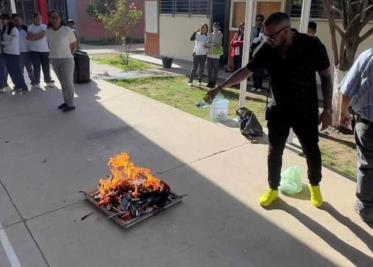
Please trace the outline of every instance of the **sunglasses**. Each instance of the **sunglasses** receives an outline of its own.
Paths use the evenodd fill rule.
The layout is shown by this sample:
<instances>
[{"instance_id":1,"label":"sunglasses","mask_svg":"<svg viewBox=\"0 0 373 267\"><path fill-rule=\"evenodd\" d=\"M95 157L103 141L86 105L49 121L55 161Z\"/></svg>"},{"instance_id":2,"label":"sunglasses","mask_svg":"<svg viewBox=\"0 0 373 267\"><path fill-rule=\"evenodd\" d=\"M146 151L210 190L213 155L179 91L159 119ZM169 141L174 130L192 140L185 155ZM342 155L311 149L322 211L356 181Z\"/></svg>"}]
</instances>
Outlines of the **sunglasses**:
<instances>
[{"instance_id":1,"label":"sunglasses","mask_svg":"<svg viewBox=\"0 0 373 267\"><path fill-rule=\"evenodd\" d=\"M276 32L270 35L264 34L264 35L267 39L271 39L272 40L280 33L284 30L291 27L288 26L286 26L282 28Z\"/></svg>"}]
</instances>

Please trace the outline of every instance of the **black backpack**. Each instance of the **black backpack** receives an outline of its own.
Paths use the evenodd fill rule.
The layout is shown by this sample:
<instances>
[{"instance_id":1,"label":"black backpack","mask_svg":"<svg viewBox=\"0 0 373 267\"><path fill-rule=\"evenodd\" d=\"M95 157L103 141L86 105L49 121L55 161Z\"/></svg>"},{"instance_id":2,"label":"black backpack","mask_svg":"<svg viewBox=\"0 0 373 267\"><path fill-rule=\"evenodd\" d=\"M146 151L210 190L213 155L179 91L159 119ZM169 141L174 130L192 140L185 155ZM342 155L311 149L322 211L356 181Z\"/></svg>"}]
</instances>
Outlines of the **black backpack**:
<instances>
[{"instance_id":1,"label":"black backpack","mask_svg":"<svg viewBox=\"0 0 373 267\"><path fill-rule=\"evenodd\" d=\"M245 107L244 107L237 109L236 114L238 115L239 119L240 132L246 137L258 137L263 135L263 129L256 116L254 113Z\"/></svg>"}]
</instances>

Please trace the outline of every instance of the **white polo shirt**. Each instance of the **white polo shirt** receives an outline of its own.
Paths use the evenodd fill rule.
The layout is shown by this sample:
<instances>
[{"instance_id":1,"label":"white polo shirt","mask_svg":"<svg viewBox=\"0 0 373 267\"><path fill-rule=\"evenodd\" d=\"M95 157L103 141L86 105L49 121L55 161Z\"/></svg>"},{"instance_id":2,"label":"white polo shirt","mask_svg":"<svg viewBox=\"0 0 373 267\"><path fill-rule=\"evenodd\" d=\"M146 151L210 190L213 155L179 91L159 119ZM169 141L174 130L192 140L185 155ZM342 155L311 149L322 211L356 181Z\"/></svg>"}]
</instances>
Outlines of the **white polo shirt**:
<instances>
[{"instance_id":1,"label":"white polo shirt","mask_svg":"<svg viewBox=\"0 0 373 267\"><path fill-rule=\"evenodd\" d=\"M57 31L52 28L48 28L46 36L48 41L49 47L50 49L49 58L73 58L70 47L70 44L76 42L76 37L70 27L65 26L61 26Z\"/></svg>"},{"instance_id":2,"label":"white polo shirt","mask_svg":"<svg viewBox=\"0 0 373 267\"><path fill-rule=\"evenodd\" d=\"M30 41L29 44L30 51L39 52L49 52L49 49L46 37L44 36L43 38L38 40ZM42 32L46 32L47 28L48 27L44 24L37 25L33 24L32 24L28 26L28 32L32 33L33 34L37 34Z\"/></svg>"},{"instance_id":3,"label":"white polo shirt","mask_svg":"<svg viewBox=\"0 0 373 267\"><path fill-rule=\"evenodd\" d=\"M19 42L19 32L17 28L15 27L14 26L8 35L8 31L7 27L6 27L3 33L3 44L4 44L3 48L3 52L4 54L13 55L20 55Z\"/></svg>"}]
</instances>

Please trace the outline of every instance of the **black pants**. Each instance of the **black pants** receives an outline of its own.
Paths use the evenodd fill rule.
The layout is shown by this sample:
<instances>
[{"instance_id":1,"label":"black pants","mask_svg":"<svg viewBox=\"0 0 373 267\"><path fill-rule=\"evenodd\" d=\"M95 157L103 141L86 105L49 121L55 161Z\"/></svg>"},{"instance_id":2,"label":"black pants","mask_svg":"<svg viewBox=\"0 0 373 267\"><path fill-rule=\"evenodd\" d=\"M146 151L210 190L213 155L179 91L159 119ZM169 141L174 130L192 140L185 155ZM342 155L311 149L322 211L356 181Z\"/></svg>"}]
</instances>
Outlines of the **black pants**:
<instances>
[{"instance_id":1,"label":"black pants","mask_svg":"<svg viewBox=\"0 0 373 267\"><path fill-rule=\"evenodd\" d=\"M215 87L216 82L218 78L219 66L220 59L212 58L207 57L207 61L208 79L208 83L207 87Z\"/></svg>"},{"instance_id":2,"label":"black pants","mask_svg":"<svg viewBox=\"0 0 373 267\"><path fill-rule=\"evenodd\" d=\"M35 85L40 83L40 74L41 68L42 68L44 76L44 81L47 83L51 82L50 70L49 61L49 52L39 52L31 51L30 54L32 63L34 70Z\"/></svg>"},{"instance_id":3,"label":"black pants","mask_svg":"<svg viewBox=\"0 0 373 267\"><path fill-rule=\"evenodd\" d=\"M197 72L197 70L199 70L198 75L199 73L199 82L201 83L203 79L204 70L205 68L205 64L207 56L205 55L194 55L193 58L193 65L192 70L190 76L189 82L193 82L193 80Z\"/></svg>"},{"instance_id":4,"label":"black pants","mask_svg":"<svg viewBox=\"0 0 373 267\"><path fill-rule=\"evenodd\" d=\"M322 169L321 155L318 144L318 117L317 115L310 117L301 117L290 119L286 116L275 116L279 114L271 114L268 118L268 137L269 141L268 166L268 181L271 189L277 190L281 180L282 156L290 129L291 127L297 136L302 146L303 151L306 157L308 169L308 177L311 185L318 185L321 180L321 167Z\"/></svg>"},{"instance_id":5,"label":"black pants","mask_svg":"<svg viewBox=\"0 0 373 267\"><path fill-rule=\"evenodd\" d=\"M235 71L241 68L242 61L242 57L241 55L237 55L233 57L233 61L234 71Z\"/></svg>"}]
</instances>

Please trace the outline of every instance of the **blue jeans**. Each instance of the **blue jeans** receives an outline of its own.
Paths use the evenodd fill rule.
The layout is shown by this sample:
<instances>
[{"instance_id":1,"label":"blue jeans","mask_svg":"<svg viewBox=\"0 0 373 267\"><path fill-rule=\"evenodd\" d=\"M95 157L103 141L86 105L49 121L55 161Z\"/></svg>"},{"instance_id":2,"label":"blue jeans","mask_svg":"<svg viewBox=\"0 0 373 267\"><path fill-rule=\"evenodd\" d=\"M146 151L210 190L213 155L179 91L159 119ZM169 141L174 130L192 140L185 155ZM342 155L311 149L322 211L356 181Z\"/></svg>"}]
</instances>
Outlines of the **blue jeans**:
<instances>
[{"instance_id":1,"label":"blue jeans","mask_svg":"<svg viewBox=\"0 0 373 267\"><path fill-rule=\"evenodd\" d=\"M355 128L355 138L357 150L358 157L357 188L356 194L357 198L356 205L356 209L364 221L373 222L373 123L368 124L361 122L357 122Z\"/></svg>"},{"instance_id":2,"label":"blue jeans","mask_svg":"<svg viewBox=\"0 0 373 267\"><path fill-rule=\"evenodd\" d=\"M24 79L23 73L21 73L20 65L21 65L20 59L20 55L15 55L6 54L2 55L4 56L6 67L11 78L14 84L16 89L23 89L21 90L27 91L28 89Z\"/></svg>"}]
</instances>

